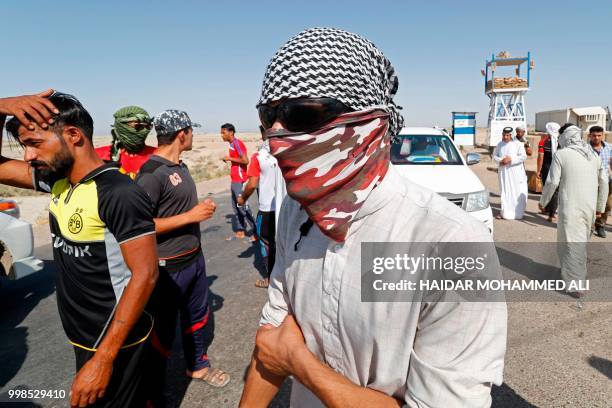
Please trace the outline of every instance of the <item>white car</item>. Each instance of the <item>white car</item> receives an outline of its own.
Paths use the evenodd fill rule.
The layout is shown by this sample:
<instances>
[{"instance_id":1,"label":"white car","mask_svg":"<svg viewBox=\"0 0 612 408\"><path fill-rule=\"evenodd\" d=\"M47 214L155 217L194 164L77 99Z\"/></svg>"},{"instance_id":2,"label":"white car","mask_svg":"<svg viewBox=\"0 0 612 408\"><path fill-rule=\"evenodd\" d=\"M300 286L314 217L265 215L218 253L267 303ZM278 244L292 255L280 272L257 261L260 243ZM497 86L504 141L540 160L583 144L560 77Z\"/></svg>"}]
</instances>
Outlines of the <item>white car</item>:
<instances>
[{"instance_id":1,"label":"white car","mask_svg":"<svg viewBox=\"0 0 612 408\"><path fill-rule=\"evenodd\" d=\"M15 203L10 200L0 199L0 277L6 277L12 280L21 278L41 270L44 262L33 256L34 246L34 242L31 224L18 219L19 214L19 210Z\"/></svg>"},{"instance_id":2,"label":"white car","mask_svg":"<svg viewBox=\"0 0 612 408\"><path fill-rule=\"evenodd\" d=\"M480 155L476 153L470 153L465 160L448 134L444 129L425 127L406 127L394 138L391 148L391 160L400 174L413 182L436 192L462 208L474 217L484 223L493 235L493 219L492 212L489 202L489 193L480 180L468 166L480 162Z\"/></svg>"}]
</instances>

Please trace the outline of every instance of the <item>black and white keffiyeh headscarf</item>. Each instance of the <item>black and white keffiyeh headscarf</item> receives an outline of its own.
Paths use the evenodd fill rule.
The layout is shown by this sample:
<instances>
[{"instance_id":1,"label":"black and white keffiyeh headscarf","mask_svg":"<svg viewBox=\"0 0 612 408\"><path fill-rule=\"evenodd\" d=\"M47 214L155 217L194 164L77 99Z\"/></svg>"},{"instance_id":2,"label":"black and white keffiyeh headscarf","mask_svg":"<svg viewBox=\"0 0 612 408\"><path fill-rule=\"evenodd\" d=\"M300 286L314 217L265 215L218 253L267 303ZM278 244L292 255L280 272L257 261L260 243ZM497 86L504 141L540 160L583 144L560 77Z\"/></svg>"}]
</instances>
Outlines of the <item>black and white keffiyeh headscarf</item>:
<instances>
[{"instance_id":1,"label":"black and white keffiyeh headscarf","mask_svg":"<svg viewBox=\"0 0 612 408\"><path fill-rule=\"evenodd\" d=\"M284 98L314 97L327 97L336 99L353 109L360 110L379 108L389 112L389 134L394 135L403 127L403 117L399 111L401 107L395 104L393 100L398 88L398 79L390 62L376 46L369 41L355 34L343 30L330 28L312 28L299 33L280 48L271 60L266 70L259 105Z\"/></svg>"}]
</instances>

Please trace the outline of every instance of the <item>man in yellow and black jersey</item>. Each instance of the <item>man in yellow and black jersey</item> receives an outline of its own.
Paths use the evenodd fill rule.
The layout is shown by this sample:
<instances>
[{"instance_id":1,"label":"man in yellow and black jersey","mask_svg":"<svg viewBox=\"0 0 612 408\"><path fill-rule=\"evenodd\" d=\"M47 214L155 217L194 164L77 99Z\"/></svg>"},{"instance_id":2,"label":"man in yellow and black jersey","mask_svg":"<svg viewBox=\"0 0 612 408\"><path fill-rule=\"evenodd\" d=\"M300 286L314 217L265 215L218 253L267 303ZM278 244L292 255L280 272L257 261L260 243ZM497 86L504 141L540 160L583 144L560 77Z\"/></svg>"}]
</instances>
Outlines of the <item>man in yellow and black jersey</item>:
<instances>
[{"instance_id":1,"label":"man in yellow and black jersey","mask_svg":"<svg viewBox=\"0 0 612 408\"><path fill-rule=\"evenodd\" d=\"M112 165L106 164L97 156L92 143L93 119L74 96L48 92L37 95L0 99L0 130L6 115L14 115L6 124L7 131L24 147L24 162L0 157L0 183L51 193L50 220L54 258L57 268L56 287L59 314L66 334L75 351L77 372L72 385L70 402L72 406L121 407L144 407L147 403L147 391L142 369L153 323L152 317L143 311L156 282L158 272L155 233L150 201L144 191Z\"/></svg>"}]
</instances>

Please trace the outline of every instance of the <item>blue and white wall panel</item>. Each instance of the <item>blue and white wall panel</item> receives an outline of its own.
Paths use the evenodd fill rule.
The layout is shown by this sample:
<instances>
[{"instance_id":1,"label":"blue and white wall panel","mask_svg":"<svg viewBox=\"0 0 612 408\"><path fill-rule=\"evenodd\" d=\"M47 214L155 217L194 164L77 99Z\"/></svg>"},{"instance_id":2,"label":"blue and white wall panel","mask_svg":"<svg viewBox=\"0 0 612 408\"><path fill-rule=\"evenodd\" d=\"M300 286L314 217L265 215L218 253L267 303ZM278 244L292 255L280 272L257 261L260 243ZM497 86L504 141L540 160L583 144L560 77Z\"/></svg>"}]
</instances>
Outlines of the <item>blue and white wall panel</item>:
<instances>
[{"instance_id":1,"label":"blue and white wall panel","mask_svg":"<svg viewBox=\"0 0 612 408\"><path fill-rule=\"evenodd\" d=\"M469 146L473 146L475 141L476 131L476 113L454 113L453 118L454 140L457 145Z\"/></svg>"}]
</instances>

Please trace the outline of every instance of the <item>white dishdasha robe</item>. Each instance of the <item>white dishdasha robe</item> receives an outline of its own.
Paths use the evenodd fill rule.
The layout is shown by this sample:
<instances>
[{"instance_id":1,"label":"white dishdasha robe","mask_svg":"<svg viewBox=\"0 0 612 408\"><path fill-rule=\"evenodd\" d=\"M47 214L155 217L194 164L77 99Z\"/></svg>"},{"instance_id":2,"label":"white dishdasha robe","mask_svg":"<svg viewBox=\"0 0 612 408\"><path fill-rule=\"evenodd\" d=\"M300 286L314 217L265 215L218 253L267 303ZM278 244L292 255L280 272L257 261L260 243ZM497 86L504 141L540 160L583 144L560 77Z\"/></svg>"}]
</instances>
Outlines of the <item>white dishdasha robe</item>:
<instances>
[{"instance_id":1,"label":"white dishdasha robe","mask_svg":"<svg viewBox=\"0 0 612 408\"><path fill-rule=\"evenodd\" d=\"M493 155L493 159L499 166L498 174L500 186L501 206L501 216L505 219L522 219L526 206L528 194L528 188L526 172L523 164L527 156L523 144L515 140L508 142L501 141L494 150ZM499 163L506 156L511 157L511 163L504 165Z\"/></svg>"}]
</instances>

